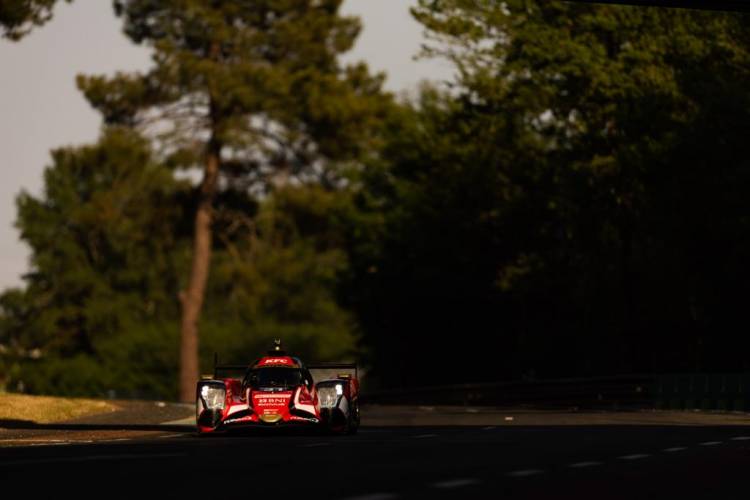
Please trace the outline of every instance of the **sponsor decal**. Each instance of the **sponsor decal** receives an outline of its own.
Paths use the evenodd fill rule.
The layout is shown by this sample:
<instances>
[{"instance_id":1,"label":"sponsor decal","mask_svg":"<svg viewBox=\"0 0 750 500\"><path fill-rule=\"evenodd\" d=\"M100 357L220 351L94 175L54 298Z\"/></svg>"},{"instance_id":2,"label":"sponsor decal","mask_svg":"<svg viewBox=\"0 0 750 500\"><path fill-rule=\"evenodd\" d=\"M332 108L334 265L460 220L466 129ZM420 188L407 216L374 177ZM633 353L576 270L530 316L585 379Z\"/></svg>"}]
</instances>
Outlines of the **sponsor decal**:
<instances>
[{"instance_id":1,"label":"sponsor decal","mask_svg":"<svg viewBox=\"0 0 750 500\"><path fill-rule=\"evenodd\" d=\"M262 360L261 364L266 365L285 365L292 364L292 360L289 358L279 357L281 358L267 358L263 360Z\"/></svg>"},{"instance_id":2,"label":"sponsor decal","mask_svg":"<svg viewBox=\"0 0 750 500\"><path fill-rule=\"evenodd\" d=\"M258 398L254 400L254 404L258 407L262 407L273 406L273 407L282 406L288 403L289 398L279 397L281 398L273 397L266 397L262 398Z\"/></svg>"},{"instance_id":3,"label":"sponsor decal","mask_svg":"<svg viewBox=\"0 0 750 500\"><path fill-rule=\"evenodd\" d=\"M253 394L253 405L258 408L271 407L287 406L291 398L290 394L279 395L265 394Z\"/></svg>"}]
</instances>

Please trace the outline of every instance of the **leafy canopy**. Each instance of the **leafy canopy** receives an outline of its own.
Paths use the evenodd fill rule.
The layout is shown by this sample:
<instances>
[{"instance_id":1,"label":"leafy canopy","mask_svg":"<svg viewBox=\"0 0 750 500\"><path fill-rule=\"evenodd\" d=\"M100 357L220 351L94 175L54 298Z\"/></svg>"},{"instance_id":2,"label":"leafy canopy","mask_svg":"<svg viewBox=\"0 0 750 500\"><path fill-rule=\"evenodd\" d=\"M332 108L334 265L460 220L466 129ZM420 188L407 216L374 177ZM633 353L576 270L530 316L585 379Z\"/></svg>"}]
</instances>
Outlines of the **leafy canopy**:
<instances>
[{"instance_id":1,"label":"leafy canopy","mask_svg":"<svg viewBox=\"0 0 750 500\"><path fill-rule=\"evenodd\" d=\"M0 35L13 41L17 41L30 32L33 27L42 25L52 18L53 9L58 0L3 0L0 4ZM67 3L73 0L66 0Z\"/></svg>"},{"instance_id":2,"label":"leafy canopy","mask_svg":"<svg viewBox=\"0 0 750 500\"><path fill-rule=\"evenodd\" d=\"M31 391L53 390L71 394L101 394L105 388L115 388L129 385L151 395L169 390L172 385L162 370L175 364L171 352L175 347L176 331L167 336L159 332L170 329L163 322L176 313L177 273L181 241L175 231L182 216L185 185L174 180L171 171L153 161L147 142L125 129L111 129L98 144L79 148L64 148L53 151L53 165L45 170L45 191L39 198L23 192L17 199L18 213L17 225L23 239L31 248L31 271L25 276L26 286L23 290L6 292L2 298L3 334L21 351L37 350L42 358L25 366L29 372L16 374ZM131 358L140 358L139 370L132 371ZM166 382L148 386L149 375Z\"/></svg>"},{"instance_id":3,"label":"leafy canopy","mask_svg":"<svg viewBox=\"0 0 750 500\"><path fill-rule=\"evenodd\" d=\"M31 250L31 268L23 288L5 291L0 297L0 385L35 393L105 396L173 398L176 391L180 281L189 265L190 229L184 218L193 206L192 187L184 181L176 181L171 170L156 161L147 141L127 129L110 127L96 145L54 150L52 165L45 171L45 188L41 196L19 195L17 225ZM209 371L215 351L228 361L246 363L267 347L273 337L281 337L300 355L312 360L349 358L355 350L356 328L351 314L340 307L336 290L339 275L348 269L348 260L343 250L342 222L350 208L344 194L314 186L287 186L258 202L247 192L243 198L233 191L221 192L216 207L214 274L208 290L208 305L201 322L203 369Z\"/></svg>"},{"instance_id":4,"label":"leafy canopy","mask_svg":"<svg viewBox=\"0 0 750 500\"><path fill-rule=\"evenodd\" d=\"M202 145L209 141L225 148L226 160L234 171L265 184L280 170L293 174L320 174L321 159L345 159L355 157L372 139L368 132L377 118L382 99L380 88L382 77L371 77L363 64L341 68L337 56L351 48L361 28L357 19L337 15L341 0L205 1L189 0L119 0L115 2L116 13L124 18L125 32L133 41L154 47L153 66L146 74L120 74L115 77L79 77L79 85L93 106L102 112L106 122L142 126L155 134L180 161L192 167L203 152Z\"/></svg>"},{"instance_id":5,"label":"leafy canopy","mask_svg":"<svg viewBox=\"0 0 750 500\"><path fill-rule=\"evenodd\" d=\"M750 227L740 208L750 186L746 134L750 116L750 39L745 16L677 10L592 5L538 0L422 0L412 12L431 36L425 54L447 58L458 71L444 93L429 88L398 121L376 167L366 172L358 202L370 232L355 231L352 246L351 303L363 328L363 344L369 348L377 376L388 385L419 384L541 376L589 375L633 371L748 369L747 361L735 352L748 341L733 337L731 322L742 321L744 291L748 268L738 257L750 240ZM436 374L430 366L455 359L456 339L470 338L474 367Z\"/></svg>"}]
</instances>

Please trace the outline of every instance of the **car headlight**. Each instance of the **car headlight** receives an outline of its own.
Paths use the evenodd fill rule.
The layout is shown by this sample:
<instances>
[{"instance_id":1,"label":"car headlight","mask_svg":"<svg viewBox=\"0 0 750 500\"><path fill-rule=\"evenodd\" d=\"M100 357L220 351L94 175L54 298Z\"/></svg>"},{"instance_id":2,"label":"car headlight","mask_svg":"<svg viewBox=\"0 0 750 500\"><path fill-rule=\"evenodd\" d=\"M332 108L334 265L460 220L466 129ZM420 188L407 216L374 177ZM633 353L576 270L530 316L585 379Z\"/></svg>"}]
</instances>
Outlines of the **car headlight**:
<instances>
[{"instance_id":1,"label":"car headlight","mask_svg":"<svg viewBox=\"0 0 750 500\"><path fill-rule=\"evenodd\" d=\"M201 387L201 396L208 410L224 409L225 404L226 392L224 386L206 384Z\"/></svg>"}]
</instances>

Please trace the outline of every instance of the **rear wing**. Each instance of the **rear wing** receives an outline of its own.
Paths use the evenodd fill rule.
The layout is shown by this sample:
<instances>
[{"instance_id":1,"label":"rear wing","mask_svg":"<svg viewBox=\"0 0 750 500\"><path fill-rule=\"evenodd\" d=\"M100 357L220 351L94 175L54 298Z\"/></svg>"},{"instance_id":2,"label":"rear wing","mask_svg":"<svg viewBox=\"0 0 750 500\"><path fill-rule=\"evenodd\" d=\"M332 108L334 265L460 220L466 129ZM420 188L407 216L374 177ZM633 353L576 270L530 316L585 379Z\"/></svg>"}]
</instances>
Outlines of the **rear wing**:
<instances>
[{"instance_id":1,"label":"rear wing","mask_svg":"<svg viewBox=\"0 0 750 500\"><path fill-rule=\"evenodd\" d=\"M338 370L349 370L354 372L353 374L355 379L358 379L358 368L356 363L339 363L335 362L331 363L318 363L310 364L306 365L308 370L324 370L328 373L334 372Z\"/></svg>"},{"instance_id":2,"label":"rear wing","mask_svg":"<svg viewBox=\"0 0 750 500\"><path fill-rule=\"evenodd\" d=\"M353 371L354 378L358 378L358 368L356 363L325 362L305 365L308 370L325 370L327 374L339 370L346 370ZM245 364L241 365L227 364L223 365L219 364L218 353L214 353L214 363L213 378L218 378L220 373L225 372L241 372L244 374L250 365Z\"/></svg>"},{"instance_id":3,"label":"rear wing","mask_svg":"<svg viewBox=\"0 0 750 500\"><path fill-rule=\"evenodd\" d=\"M248 367L248 365L219 365L218 353L214 353L214 366L213 375L214 379L218 379L220 372L241 372L244 374Z\"/></svg>"}]
</instances>

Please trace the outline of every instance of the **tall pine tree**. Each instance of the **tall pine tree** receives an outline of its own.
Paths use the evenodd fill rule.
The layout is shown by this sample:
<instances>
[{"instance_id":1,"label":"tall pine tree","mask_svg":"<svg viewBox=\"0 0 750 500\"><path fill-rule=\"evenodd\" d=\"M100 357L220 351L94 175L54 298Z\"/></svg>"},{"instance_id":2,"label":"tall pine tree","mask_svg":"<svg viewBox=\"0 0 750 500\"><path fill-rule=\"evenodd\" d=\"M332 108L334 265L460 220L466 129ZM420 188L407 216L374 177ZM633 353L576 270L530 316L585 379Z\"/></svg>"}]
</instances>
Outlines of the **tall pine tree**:
<instances>
[{"instance_id":1,"label":"tall pine tree","mask_svg":"<svg viewBox=\"0 0 750 500\"><path fill-rule=\"evenodd\" d=\"M119 74L113 78L99 76L79 77L79 86L93 106L101 111L107 123L130 125L149 132L163 152L187 169L199 167L202 173L196 196L191 270L180 299L182 304L180 374L180 400L188 401L194 397L194 385L199 376L198 355L198 330L211 261L213 212L218 190L230 185L243 189L262 188L284 182L292 176L336 181L331 160L350 161L367 149L368 131L380 106L380 78L372 78L364 65L342 68L337 57L351 48L361 27L356 19L338 16L341 0L258 0L254 1L152 0L115 0L116 13L124 19L125 33L135 42L149 45L154 51L152 68L147 73Z\"/></svg>"}]
</instances>

